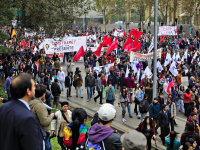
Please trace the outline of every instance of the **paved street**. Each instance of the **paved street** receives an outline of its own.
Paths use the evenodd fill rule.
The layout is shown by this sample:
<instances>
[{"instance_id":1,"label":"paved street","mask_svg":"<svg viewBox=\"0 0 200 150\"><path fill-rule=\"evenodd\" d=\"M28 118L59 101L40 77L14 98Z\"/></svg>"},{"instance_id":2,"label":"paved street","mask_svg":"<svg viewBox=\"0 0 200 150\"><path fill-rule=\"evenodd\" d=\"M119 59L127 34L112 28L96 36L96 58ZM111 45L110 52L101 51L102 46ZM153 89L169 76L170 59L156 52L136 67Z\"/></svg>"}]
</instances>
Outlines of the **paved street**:
<instances>
[{"instance_id":1,"label":"paved street","mask_svg":"<svg viewBox=\"0 0 200 150\"><path fill-rule=\"evenodd\" d=\"M126 122L124 123L122 122L122 118L121 114L122 112L122 108L118 106L119 90L117 90L116 93L117 100L114 103L114 105L116 109L116 117L114 122L113 125L115 128L124 132L125 132L131 129L134 129L139 125L140 121L137 117L134 112L134 104L131 105L131 110L133 117L134 118L129 118L128 111L127 109L126 116L125 115ZM82 86L83 99L79 98L81 97L76 98L76 94L75 89L76 88L72 87L72 96L69 101L68 99L69 104L73 107L80 107L84 108L87 112L88 114L93 116L95 113L99 108L100 107L99 100L95 103L94 100L87 102L87 92L84 86ZM177 114L176 121L178 125L174 130L181 134L179 134L178 135L180 139L180 137L182 132L184 131L185 126L186 118L183 114L178 111L177 110ZM73 69L75 72L75 67L79 67L82 72L83 79L84 81L85 75L84 63L80 61L81 62L76 62L74 63L75 65ZM158 136L160 134L160 130L158 129L157 142L158 148L161 149L166 149L164 148L166 147L162 146L160 138ZM66 91L62 91L61 97L61 101L65 101L66 99ZM66 72L66 68L65 64L62 64L62 68L63 67L65 72ZM93 97L98 93L96 91L95 94ZM105 99L104 98L103 103L105 103Z\"/></svg>"}]
</instances>

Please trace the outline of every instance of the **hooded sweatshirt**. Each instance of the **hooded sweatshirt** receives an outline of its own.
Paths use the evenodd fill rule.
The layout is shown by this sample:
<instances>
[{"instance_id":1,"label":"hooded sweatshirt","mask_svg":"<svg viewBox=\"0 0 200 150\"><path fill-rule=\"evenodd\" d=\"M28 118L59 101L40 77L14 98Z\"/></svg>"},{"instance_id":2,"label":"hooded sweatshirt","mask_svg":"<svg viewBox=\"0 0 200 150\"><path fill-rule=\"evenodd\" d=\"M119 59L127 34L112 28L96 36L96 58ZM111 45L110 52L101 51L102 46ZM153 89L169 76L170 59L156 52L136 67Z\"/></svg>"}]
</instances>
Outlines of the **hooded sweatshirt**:
<instances>
[{"instance_id":1,"label":"hooded sweatshirt","mask_svg":"<svg viewBox=\"0 0 200 150\"><path fill-rule=\"evenodd\" d=\"M96 144L102 141L111 135L114 131L111 127L104 126L100 125L97 123L93 125L88 131L88 137L91 142L95 144Z\"/></svg>"},{"instance_id":2,"label":"hooded sweatshirt","mask_svg":"<svg viewBox=\"0 0 200 150\"><path fill-rule=\"evenodd\" d=\"M61 81L65 81L65 73L63 72L63 68L61 66L61 71L58 71L57 76L58 80Z\"/></svg>"}]
</instances>

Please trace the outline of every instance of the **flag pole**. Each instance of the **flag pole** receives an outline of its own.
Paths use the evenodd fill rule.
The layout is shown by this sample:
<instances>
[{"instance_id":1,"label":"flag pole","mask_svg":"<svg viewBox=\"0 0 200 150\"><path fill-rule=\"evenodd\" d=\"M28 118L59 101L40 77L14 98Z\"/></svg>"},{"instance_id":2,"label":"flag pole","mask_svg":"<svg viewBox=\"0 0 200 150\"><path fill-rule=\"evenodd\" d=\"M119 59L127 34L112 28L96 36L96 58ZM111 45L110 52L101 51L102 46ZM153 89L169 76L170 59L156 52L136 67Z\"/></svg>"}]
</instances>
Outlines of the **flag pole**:
<instances>
[{"instance_id":1,"label":"flag pole","mask_svg":"<svg viewBox=\"0 0 200 150\"><path fill-rule=\"evenodd\" d=\"M154 53L153 68L153 98L152 98L153 100L155 96L156 98L156 89L157 91L156 85L157 79L156 81L157 73L157 65L156 67L157 63L157 14L158 0L155 0L154 9L155 9L154 14Z\"/></svg>"}]
</instances>

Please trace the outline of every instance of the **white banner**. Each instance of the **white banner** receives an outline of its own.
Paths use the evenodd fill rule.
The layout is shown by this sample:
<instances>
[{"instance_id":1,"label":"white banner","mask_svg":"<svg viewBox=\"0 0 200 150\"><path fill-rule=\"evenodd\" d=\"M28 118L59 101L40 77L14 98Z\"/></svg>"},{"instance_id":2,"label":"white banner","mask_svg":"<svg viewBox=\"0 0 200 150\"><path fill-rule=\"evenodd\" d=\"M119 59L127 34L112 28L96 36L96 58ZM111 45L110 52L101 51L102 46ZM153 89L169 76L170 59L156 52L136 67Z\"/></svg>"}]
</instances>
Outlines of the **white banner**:
<instances>
[{"instance_id":1,"label":"white banner","mask_svg":"<svg viewBox=\"0 0 200 150\"><path fill-rule=\"evenodd\" d=\"M181 85L186 86L188 86L189 85L188 78L189 77L181 77Z\"/></svg>"},{"instance_id":2,"label":"white banner","mask_svg":"<svg viewBox=\"0 0 200 150\"><path fill-rule=\"evenodd\" d=\"M94 66L94 70L97 74L98 75L102 69L104 67L105 73L106 71L106 76L105 77L107 81L108 75L110 75L110 70L113 70L114 63L111 63L113 64L109 64L104 66L95 67ZM91 68L90 69L91 71Z\"/></svg>"},{"instance_id":3,"label":"white banner","mask_svg":"<svg viewBox=\"0 0 200 150\"><path fill-rule=\"evenodd\" d=\"M28 36L32 37L36 35L36 32L32 32L30 33L25 31L25 37L30 37Z\"/></svg>"},{"instance_id":4,"label":"white banner","mask_svg":"<svg viewBox=\"0 0 200 150\"><path fill-rule=\"evenodd\" d=\"M159 27L159 31L158 35L177 35L177 26L161 26Z\"/></svg>"},{"instance_id":5,"label":"white banner","mask_svg":"<svg viewBox=\"0 0 200 150\"><path fill-rule=\"evenodd\" d=\"M148 53L150 53L154 47L154 38L152 38L152 41L148 49Z\"/></svg>"},{"instance_id":6,"label":"white banner","mask_svg":"<svg viewBox=\"0 0 200 150\"><path fill-rule=\"evenodd\" d=\"M57 39L56 40L52 39L45 39L43 42L43 44L45 51L46 54L53 54L54 52L58 53L71 52L75 52L79 50L82 45L85 51L87 47L86 44L86 36L81 36L83 37L73 37L65 38L61 40Z\"/></svg>"},{"instance_id":7,"label":"white banner","mask_svg":"<svg viewBox=\"0 0 200 150\"><path fill-rule=\"evenodd\" d=\"M115 29L114 34L115 37L124 37L124 32L126 31L123 30Z\"/></svg>"}]
</instances>

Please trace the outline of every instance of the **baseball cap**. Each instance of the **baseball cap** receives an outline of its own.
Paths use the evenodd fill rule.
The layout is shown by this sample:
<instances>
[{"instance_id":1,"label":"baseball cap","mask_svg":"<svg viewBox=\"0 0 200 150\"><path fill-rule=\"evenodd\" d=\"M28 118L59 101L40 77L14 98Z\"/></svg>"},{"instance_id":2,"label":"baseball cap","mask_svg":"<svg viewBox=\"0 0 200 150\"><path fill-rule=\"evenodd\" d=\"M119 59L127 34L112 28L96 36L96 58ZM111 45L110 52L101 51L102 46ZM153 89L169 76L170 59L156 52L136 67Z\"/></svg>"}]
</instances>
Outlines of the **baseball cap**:
<instances>
[{"instance_id":1,"label":"baseball cap","mask_svg":"<svg viewBox=\"0 0 200 150\"><path fill-rule=\"evenodd\" d=\"M99 110L98 115L101 120L105 121L109 121L113 119L115 117L116 111L113 105L109 104L110 103L106 103L102 105Z\"/></svg>"},{"instance_id":2,"label":"baseball cap","mask_svg":"<svg viewBox=\"0 0 200 150\"><path fill-rule=\"evenodd\" d=\"M121 138L122 146L123 146L125 150L145 150L147 146L146 144L147 142L146 137L141 133L135 130L130 130L132 131L129 131L121 136Z\"/></svg>"}]
</instances>

